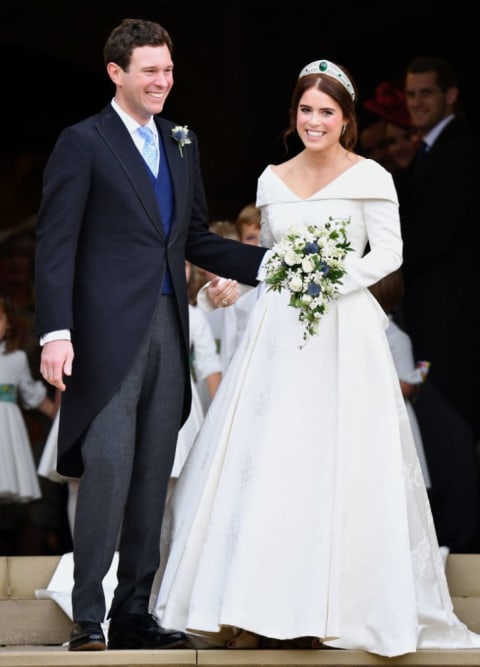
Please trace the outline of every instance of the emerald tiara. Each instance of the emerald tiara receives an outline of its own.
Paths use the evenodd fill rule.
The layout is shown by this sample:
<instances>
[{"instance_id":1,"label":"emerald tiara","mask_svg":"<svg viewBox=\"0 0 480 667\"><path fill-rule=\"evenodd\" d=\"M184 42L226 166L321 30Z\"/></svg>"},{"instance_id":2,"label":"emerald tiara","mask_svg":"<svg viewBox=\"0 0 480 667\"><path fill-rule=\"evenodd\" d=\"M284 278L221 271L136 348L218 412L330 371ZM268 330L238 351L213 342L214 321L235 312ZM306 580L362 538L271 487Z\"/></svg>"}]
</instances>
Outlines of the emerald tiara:
<instances>
[{"instance_id":1,"label":"emerald tiara","mask_svg":"<svg viewBox=\"0 0 480 667\"><path fill-rule=\"evenodd\" d=\"M310 63L303 68L300 73L298 78L302 78L304 76L312 74L323 74L336 79L344 86L351 96L353 101L355 101L355 92L353 84L344 72L335 64L327 60L318 60Z\"/></svg>"}]
</instances>

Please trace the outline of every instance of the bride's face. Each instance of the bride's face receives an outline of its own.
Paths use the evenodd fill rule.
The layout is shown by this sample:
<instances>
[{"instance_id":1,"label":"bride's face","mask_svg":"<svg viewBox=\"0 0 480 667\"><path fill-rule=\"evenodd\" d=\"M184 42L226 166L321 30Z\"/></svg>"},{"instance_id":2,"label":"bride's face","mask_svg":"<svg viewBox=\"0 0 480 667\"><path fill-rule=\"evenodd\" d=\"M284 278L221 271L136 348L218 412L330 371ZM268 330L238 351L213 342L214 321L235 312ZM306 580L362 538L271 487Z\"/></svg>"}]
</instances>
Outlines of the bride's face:
<instances>
[{"instance_id":1,"label":"bride's face","mask_svg":"<svg viewBox=\"0 0 480 667\"><path fill-rule=\"evenodd\" d=\"M299 101L297 110L296 125L297 132L305 147L314 150L324 150L339 142L344 122L343 111L339 104L329 95L313 87L305 91Z\"/></svg>"}]
</instances>

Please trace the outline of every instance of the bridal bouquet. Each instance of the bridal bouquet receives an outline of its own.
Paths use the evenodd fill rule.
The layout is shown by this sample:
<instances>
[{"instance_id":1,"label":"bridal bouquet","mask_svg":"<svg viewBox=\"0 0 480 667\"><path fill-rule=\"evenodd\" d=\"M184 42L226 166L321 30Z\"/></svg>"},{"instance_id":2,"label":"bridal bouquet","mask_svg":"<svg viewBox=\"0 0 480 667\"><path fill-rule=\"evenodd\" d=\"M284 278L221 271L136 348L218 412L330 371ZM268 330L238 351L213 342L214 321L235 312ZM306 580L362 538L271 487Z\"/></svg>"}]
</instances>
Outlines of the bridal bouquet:
<instances>
[{"instance_id":1,"label":"bridal bouquet","mask_svg":"<svg viewBox=\"0 0 480 667\"><path fill-rule=\"evenodd\" d=\"M317 333L320 319L328 310L329 303L336 295L342 278L345 273L344 260L346 253L353 250L347 237L346 229L351 219L337 219L330 217L322 227L312 225L302 228L293 228L273 246L271 255L266 262L266 282L271 290L280 292L286 288L290 293L289 305L299 310L299 320L304 326L303 340L305 344L311 336Z\"/></svg>"}]
</instances>

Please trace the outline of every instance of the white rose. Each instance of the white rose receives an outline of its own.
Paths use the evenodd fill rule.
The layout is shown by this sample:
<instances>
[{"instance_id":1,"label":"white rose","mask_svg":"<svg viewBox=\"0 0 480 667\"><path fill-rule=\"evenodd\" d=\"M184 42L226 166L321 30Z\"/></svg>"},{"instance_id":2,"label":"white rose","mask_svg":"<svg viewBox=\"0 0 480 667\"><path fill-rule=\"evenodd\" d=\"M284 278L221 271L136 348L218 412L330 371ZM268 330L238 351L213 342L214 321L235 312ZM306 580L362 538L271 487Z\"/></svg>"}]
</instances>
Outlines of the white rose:
<instances>
[{"instance_id":1,"label":"white rose","mask_svg":"<svg viewBox=\"0 0 480 667\"><path fill-rule=\"evenodd\" d=\"M289 266L293 266L299 263L299 259L298 255L294 252L290 250L285 253L284 262Z\"/></svg>"},{"instance_id":2,"label":"white rose","mask_svg":"<svg viewBox=\"0 0 480 667\"><path fill-rule=\"evenodd\" d=\"M315 267L310 257L305 257L302 261L302 269L305 273L309 273L313 271Z\"/></svg>"},{"instance_id":3,"label":"white rose","mask_svg":"<svg viewBox=\"0 0 480 667\"><path fill-rule=\"evenodd\" d=\"M297 276L293 276L290 280L288 284L289 289L293 292L301 292L303 287L303 282L301 278Z\"/></svg>"}]
</instances>

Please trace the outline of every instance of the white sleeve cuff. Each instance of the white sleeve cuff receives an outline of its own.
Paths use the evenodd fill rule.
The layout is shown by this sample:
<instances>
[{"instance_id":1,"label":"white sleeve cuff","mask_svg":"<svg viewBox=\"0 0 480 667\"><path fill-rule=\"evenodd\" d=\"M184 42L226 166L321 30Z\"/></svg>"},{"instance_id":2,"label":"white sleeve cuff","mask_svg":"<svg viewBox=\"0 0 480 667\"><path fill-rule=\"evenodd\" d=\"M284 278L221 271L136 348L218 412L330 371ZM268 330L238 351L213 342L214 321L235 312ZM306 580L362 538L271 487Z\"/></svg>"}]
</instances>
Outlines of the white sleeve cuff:
<instances>
[{"instance_id":1,"label":"white sleeve cuff","mask_svg":"<svg viewBox=\"0 0 480 667\"><path fill-rule=\"evenodd\" d=\"M265 280L267 274L265 266L269 258L273 254L273 250L270 249L265 252L258 270L257 276L257 280L261 282Z\"/></svg>"},{"instance_id":2,"label":"white sleeve cuff","mask_svg":"<svg viewBox=\"0 0 480 667\"><path fill-rule=\"evenodd\" d=\"M209 281L201 287L197 293L197 304L200 309L205 312L209 312L215 310L216 306L213 305L208 298L207 292L207 288L211 281Z\"/></svg>"},{"instance_id":3,"label":"white sleeve cuff","mask_svg":"<svg viewBox=\"0 0 480 667\"><path fill-rule=\"evenodd\" d=\"M42 346L46 343L55 340L66 340L71 341L71 334L70 330L55 330L57 331L50 332L40 337L40 345Z\"/></svg>"}]
</instances>

